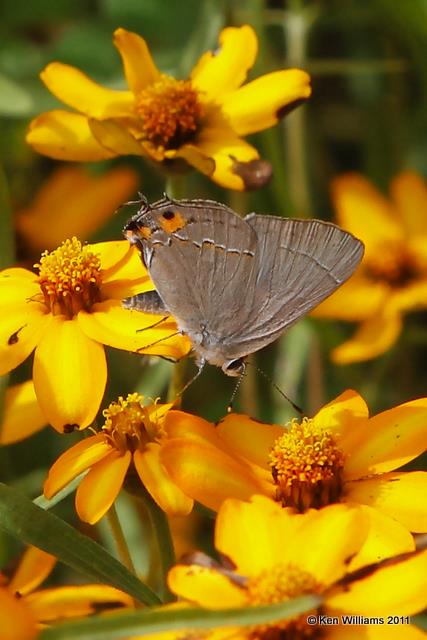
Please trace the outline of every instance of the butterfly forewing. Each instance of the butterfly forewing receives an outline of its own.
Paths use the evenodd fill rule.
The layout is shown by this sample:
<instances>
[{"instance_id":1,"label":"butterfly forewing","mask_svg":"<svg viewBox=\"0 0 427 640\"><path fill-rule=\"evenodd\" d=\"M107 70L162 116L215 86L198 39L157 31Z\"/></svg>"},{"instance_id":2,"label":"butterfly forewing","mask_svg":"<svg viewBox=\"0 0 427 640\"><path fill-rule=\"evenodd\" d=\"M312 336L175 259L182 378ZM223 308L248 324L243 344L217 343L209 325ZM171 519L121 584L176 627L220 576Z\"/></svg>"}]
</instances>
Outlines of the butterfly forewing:
<instances>
[{"instance_id":1,"label":"butterfly forewing","mask_svg":"<svg viewBox=\"0 0 427 640\"><path fill-rule=\"evenodd\" d=\"M332 293L349 278L360 261L363 254L363 244L350 234L331 224L315 220L296 220L251 214L246 219L256 232L258 239L256 262L257 277L256 284L256 294L248 327L243 327L229 338L235 343L236 351L241 356L251 352L255 343L257 350L275 340L281 333Z\"/></svg>"}]
</instances>

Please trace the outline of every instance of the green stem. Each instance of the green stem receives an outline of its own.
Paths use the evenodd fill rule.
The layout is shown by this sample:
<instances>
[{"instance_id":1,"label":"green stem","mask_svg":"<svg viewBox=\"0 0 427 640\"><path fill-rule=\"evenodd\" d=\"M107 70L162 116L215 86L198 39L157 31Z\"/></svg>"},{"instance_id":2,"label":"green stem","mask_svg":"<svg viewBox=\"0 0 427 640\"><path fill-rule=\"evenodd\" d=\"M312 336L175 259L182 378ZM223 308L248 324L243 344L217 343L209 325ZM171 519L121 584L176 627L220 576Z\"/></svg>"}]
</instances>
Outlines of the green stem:
<instances>
[{"instance_id":1,"label":"green stem","mask_svg":"<svg viewBox=\"0 0 427 640\"><path fill-rule=\"evenodd\" d=\"M162 598L164 602L168 602L173 601L174 597L167 588L167 577L169 570L175 563L175 553L169 525L166 514L147 493L143 498L145 506L148 512L158 547L160 563L161 581L163 591Z\"/></svg>"},{"instance_id":2,"label":"green stem","mask_svg":"<svg viewBox=\"0 0 427 640\"><path fill-rule=\"evenodd\" d=\"M136 575L136 571L130 554L129 550L117 512L114 503L107 513L107 518L116 546L121 562L132 572Z\"/></svg>"},{"instance_id":3,"label":"green stem","mask_svg":"<svg viewBox=\"0 0 427 640\"><path fill-rule=\"evenodd\" d=\"M300 217L308 217L311 213L311 202L309 184L307 172L306 143L306 131L305 112L303 108L298 108L286 118L284 125L288 180L293 206ZM308 34L316 15L311 11L304 10L298 0L294 0L291 6L291 10L285 14L283 26L287 43L287 64L291 67L304 68L307 64L307 46Z\"/></svg>"},{"instance_id":4,"label":"green stem","mask_svg":"<svg viewBox=\"0 0 427 640\"><path fill-rule=\"evenodd\" d=\"M183 199L186 195L186 174L169 174L166 180L166 185L165 189L168 196L173 199Z\"/></svg>"}]
</instances>

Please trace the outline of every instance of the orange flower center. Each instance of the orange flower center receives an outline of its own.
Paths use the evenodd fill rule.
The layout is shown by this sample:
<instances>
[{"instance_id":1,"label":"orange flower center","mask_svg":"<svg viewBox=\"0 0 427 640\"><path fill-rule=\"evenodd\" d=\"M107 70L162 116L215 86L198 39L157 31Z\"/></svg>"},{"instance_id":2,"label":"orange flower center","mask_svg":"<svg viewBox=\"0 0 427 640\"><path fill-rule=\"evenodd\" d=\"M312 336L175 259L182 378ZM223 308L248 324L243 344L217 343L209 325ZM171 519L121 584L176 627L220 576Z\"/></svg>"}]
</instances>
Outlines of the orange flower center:
<instances>
[{"instance_id":1,"label":"orange flower center","mask_svg":"<svg viewBox=\"0 0 427 640\"><path fill-rule=\"evenodd\" d=\"M140 93L137 100L136 111L142 122L142 138L163 151L169 149L177 148L191 139L197 130L203 113L199 100L198 92L192 86L190 80L178 80L163 74L160 79Z\"/></svg>"},{"instance_id":2,"label":"orange flower center","mask_svg":"<svg viewBox=\"0 0 427 640\"><path fill-rule=\"evenodd\" d=\"M377 281L384 281L393 288L400 288L405 286L419 277L420 273L420 269L415 258L407 248L397 246L384 245L384 248L379 248L375 255L370 257L367 266L368 276Z\"/></svg>"},{"instance_id":3,"label":"orange flower center","mask_svg":"<svg viewBox=\"0 0 427 640\"><path fill-rule=\"evenodd\" d=\"M245 586L250 606L265 605L279 603L306 594L321 593L323 589L322 585L316 581L311 574L292 564L278 564L273 567L263 571L256 576L249 579ZM299 616L269 625L258 625L251 631L250 636L252 640L300 640L317 637L319 628L307 625L307 612L303 616Z\"/></svg>"},{"instance_id":4,"label":"orange flower center","mask_svg":"<svg viewBox=\"0 0 427 640\"><path fill-rule=\"evenodd\" d=\"M143 397L137 393L127 394L126 399L119 397L117 402L112 402L107 409L103 410L103 414L106 419L102 429L110 444L123 454L127 451L133 451L143 448L148 442L159 441L165 434L163 427L158 421L153 421L150 417L150 413L147 407L143 407Z\"/></svg>"},{"instance_id":5,"label":"orange flower center","mask_svg":"<svg viewBox=\"0 0 427 640\"><path fill-rule=\"evenodd\" d=\"M39 270L39 282L45 304L53 315L64 315L71 318L82 310L88 311L94 303L100 301L101 270L99 257L93 253L74 237L63 242L60 247L51 252L45 251L42 255L39 263L33 266Z\"/></svg>"},{"instance_id":6,"label":"orange flower center","mask_svg":"<svg viewBox=\"0 0 427 640\"><path fill-rule=\"evenodd\" d=\"M332 434L327 430L320 427L310 419L304 418L300 424L295 420L288 424L285 433L276 440L270 454L270 464L274 481L277 487L276 492L276 499L286 506L303 511L311 507L318 508L339 500L342 489L342 472L344 464L344 455L337 445Z\"/></svg>"}]
</instances>

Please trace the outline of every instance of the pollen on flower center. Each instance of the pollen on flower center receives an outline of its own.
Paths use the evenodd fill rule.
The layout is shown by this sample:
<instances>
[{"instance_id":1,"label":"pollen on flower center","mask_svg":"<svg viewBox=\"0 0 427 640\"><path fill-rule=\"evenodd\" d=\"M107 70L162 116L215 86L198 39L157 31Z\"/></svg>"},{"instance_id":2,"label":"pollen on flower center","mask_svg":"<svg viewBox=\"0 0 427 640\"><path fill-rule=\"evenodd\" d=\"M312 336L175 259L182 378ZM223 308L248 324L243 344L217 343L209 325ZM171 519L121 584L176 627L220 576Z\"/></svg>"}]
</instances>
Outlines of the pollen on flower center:
<instances>
[{"instance_id":1,"label":"pollen on flower center","mask_svg":"<svg viewBox=\"0 0 427 640\"><path fill-rule=\"evenodd\" d=\"M276 492L276 499L286 506L290 506L302 511L310 507L319 508L339 499L342 488L342 471L344 463L344 455L337 445L333 436L329 431L318 426L310 419L304 418L300 424L294 419L288 426L283 435L277 439L270 453L270 465L274 481L277 487Z\"/></svg>"},{"instance_id":2,"label":"pollen on flower center","mask_svg":"<svg viewBox=\"0 0 427 640\"><path fill-rule=\"evenodd\" d=\"M103 410L103 414L106 419L102 429L110 443L121 453L128 451L134 451L139 448L143 447L146 443L160 439L164 433L162 426L157 422L152 421L147 407L143 407L143 397L137 393L127 394L126 400L120 396L116 402L112 402L107 409Z\"/></svg>"},{"instance_id":3,"label":"pollen on flower center","mask_svg":"<svg viewBox=\"0 0 427 640\"><path fill-rule=\"evenodd\" d=\"M163 74L160 80L151 85L139 94L136 107L137 113L141 120L142 138L149 142L153 145L164 150L177 147L189 140L197 130L201 118L203 114L197 91L192 86L190 80L178 80Z\"/></svg>"},{"instance_id":4,"label":"pollen on flower center","mask_svg":"<svg viewBox=\"0 0 427 640\"><path fill-rule=\"evenodd\" d=\"M307 594L321 593L323 589L321 584L317 582L311 574L292 564L278 564L249 579L245 585L248 601L251 606L274 604ZM307 623L307 614L269 625L258 625L252 629L250 636L254 640L292 640L296 638L300 640L316 637L316 627L310 627Z\"/></svg>"},{"instance_id":5,"label":"pollen on flower center","mask_svg":"<svg viewBox=\"0 0 427 640\"><path fill-rule=\"evenodd\" d=\"M43 294L45 303L53 315L65 315L70 318L82 310L88 311L94 303L100 301L100 285L102 281L100 258L87 248L83 246L78 239L74 237L63 242L61 246L51 252L45 251L42 255L39 263L33 266L39 270L39 284Z\"/></svg>"}]
</instances>

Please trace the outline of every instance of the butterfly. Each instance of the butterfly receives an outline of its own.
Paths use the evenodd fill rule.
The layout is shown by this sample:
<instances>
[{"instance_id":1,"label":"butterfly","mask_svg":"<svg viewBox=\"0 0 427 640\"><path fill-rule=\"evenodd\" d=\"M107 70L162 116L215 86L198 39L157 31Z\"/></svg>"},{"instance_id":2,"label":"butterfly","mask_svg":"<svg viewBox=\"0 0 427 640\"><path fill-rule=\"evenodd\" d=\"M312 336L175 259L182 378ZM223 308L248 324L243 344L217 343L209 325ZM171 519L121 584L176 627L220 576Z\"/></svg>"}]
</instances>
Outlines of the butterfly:
<instances>
[{"instance_id":1,"label":"butterfly","mask_svg":"<svg viewBox=\"0 0 427 640\"><path fill-rule=\"evenodd\" d=\"M246 357L276 340L282 333L332 293L350 277L360 262L364 252L363 242L333 224L317 220L293 219L251 213L243 218L221 203L204 199L173 200L165 196L153 205L143 198L140 210L129 220L124 229L125 237L138 248L156 290L126 299L123 304L129 309L174 316L180 333L189 336L200 369L207 362L219 367L229 376L240 376L244 370Z\"/></svg>"}]
</instances>

